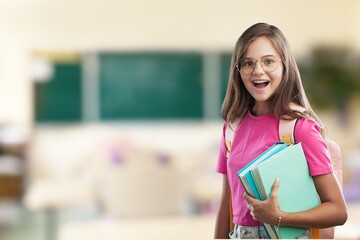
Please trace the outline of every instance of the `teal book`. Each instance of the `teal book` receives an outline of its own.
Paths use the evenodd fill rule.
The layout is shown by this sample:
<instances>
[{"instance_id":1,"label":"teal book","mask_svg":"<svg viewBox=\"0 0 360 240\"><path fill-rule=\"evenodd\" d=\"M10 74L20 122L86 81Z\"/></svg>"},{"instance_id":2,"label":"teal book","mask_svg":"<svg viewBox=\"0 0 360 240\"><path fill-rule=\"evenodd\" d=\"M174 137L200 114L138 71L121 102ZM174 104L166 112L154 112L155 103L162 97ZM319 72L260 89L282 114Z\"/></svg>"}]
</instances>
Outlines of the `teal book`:
<instances>
[{"instance_id":1,"label":"teal book","mask_svg":"<svg viewBox=\"0 0 360 240\"><path fill-rule=\"evenodd\" d=\"M255 183L252 176L250 172L250 170L254 168L260 163L273 155L286 148L288 146L283 142L278 142L273 145L267 149L257 157L240 170L237 173L240 180L246 192L250 195L260 200L260 196L257 190Z\"/></svg>"},{"instance_id":2,"label":"teal book","mask_svg":"<svg viewBox=\"0 0 360 240\"><path fill-rule=\"evenodd\" d=\"M285 212L296 212L308 210L317 206L321 203L314 183L310 173L301 143L288 146L288 147L258 164L256 168L250 170L253 177L256 183L257 189L262 200L266 199L271 193L272 187L277 177L280 179L280 183L278 191L278 199L281 210ZM281 226L277 232L275 227L271 226L278 237L287 239L294 238L305 232L307 228Z\"/></svg>"}]
</instances>

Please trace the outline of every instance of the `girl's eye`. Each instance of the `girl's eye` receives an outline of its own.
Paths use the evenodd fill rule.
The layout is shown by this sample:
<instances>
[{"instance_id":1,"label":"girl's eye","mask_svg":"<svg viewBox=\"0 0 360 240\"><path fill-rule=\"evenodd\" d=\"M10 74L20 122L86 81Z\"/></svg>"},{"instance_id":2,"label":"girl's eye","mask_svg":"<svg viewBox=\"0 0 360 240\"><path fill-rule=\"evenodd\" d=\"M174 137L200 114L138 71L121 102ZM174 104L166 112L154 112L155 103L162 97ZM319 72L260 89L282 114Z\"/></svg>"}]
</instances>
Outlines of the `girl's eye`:
<instances>
[{"instance_id":1,"label":"girl's eye","mask_svg":"<svg viewBox=\"0 0 360 240\"><path fill-rule=\"evenodd\" d=\"M265 65L271 65L275 63L275 60L270 58L268 59L266 59L263 61Z\"/></svg>"},{"instance_id":2,"label":"girl's eye","mask_svg":"<svg viewBox=\"0 0 360 240\"><path fill-rule=\"evenodd\" d=\"M246 60L242 62L242 67L253 67L254 66L254 62L250 60Z\"/></svg>"}]
</instances>

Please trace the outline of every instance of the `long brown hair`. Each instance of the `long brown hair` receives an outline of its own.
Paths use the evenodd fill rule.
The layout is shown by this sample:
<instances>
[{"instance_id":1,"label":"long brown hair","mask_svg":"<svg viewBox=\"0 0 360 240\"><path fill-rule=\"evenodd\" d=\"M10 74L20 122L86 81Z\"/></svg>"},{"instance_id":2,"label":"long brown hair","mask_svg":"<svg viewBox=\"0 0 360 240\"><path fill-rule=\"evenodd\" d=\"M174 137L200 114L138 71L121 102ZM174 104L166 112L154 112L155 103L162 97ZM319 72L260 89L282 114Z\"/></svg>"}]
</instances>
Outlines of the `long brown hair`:
<instances>
[{"instance_id":1,"label":"long brown hair","mask_svg":"<svg viewBox=\"0 0 360 240\"><path fill-rule=\"evenodd\" d=\"M267 37L272 43L274 47L280 55L284 67L282 80L279 86L269 100L269 109L271 114L278 118L284 118L291 119L301 117L309 118L315 121L320 127L324 134L324 128L322 122L316 115L312 109L304 91L299 71L295 60L293 56L288 42L282 32L275 26L264 23L257 23L248 28L239 38L235 45L231 61L228 83L226 94L221 111L223 118L228 122L233 122L239 118L243 118L247 111L253 108L255 100L249 93L245 87L239 73L236 68L237 62L244 57L249 46L254 39L263 36ZM305 111L298 111L291 107L292 103L305 109Z\"/></svg>"}]
</instances>

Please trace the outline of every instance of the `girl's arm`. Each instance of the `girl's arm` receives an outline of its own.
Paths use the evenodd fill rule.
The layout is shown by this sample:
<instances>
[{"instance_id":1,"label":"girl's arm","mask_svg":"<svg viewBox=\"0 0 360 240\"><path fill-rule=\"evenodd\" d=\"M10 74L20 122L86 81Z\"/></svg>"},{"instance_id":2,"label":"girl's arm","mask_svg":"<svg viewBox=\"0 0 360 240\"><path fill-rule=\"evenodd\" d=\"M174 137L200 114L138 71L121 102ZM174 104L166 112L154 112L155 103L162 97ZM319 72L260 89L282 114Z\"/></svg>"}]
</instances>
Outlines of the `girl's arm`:
<instances>
[{"instance_id":1,"label":"girl's arm","mask_svg":"<svg viewBox=\"0 0 360 240\"><path fill-rule=\"evenodd\" d=\"M284 213L282 217L282 221L283 225L297 226L301 226L315 228L325 228L339 225L343 225L347 219L347 210L340 186L339 185L334 174L326 174L324 175L314 176L313 179L321 201L321 204L317 207L313 209L306 211L298 213Z\"/></svg>"},{"instance_id":2,"label":"girl's arm","mask_svg":"<svg viewBox=\"0 0 360 240\"><path fill-rule=\"evenodd\" d=\"M221 197L220 204L216 220L215 230L214 237L216 239L222 239L229 238L229 234L230 224L229 219L230 221L230 208L229 206L231 193L230 195L230 189L227 177L226 173L225 175L224 173L223 178L222 194Z\"/></svg>"},{"instance_id":3,"label":"girl's arm","mask_svg":"<svg viewBox=\"0 0 360 240\"><path fill-rule=\"evenodd\" d=\"M320 205L312 209L306 211L293 213L281 212L281 226L294 226L312 228L325 228L344 224L347 219L347 211L345 202L339 185L333 173L313 177L314 182L321 201ZM279 186L279 182L275 182L270 197L264 201L257 200L246 194L243 197L251 204L250 208L252 209L251 213L255 219L277 226L280 210L277 199L277 190Z\"/></svg>"}]
</instances>

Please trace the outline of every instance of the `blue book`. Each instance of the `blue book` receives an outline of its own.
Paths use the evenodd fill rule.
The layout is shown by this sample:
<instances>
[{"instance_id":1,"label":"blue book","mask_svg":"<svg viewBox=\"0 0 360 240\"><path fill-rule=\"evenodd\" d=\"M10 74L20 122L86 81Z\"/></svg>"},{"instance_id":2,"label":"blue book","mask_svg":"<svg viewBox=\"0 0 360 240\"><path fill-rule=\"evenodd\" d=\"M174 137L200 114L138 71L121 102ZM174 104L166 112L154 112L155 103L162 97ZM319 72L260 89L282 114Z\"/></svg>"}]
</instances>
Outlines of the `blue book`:
<instances>
[{"instance_id":1,"label":"blue book","mask_svg":"<svg viewBox=\"0 0 360 240\"><path fill-rule=\"evenodd\" d=\"M273 145L267 149L257 157L249 163L239 171L237 173L240 180L246 192L250 195L260 200L261 200L261 197L257 189L256 184L251 173L251 170L255 168L259 164L274 155L281 151L287 147L286 143L282 142L278 142ZM273 226L268 224L262 223L269 237L273 239L278 237L274 227Z\"/></svg>"},{"instance_id":2,"label":"blue book","mask_svg":"<svg viewBox=\"0 0 360 240\"><path fill-rule=\"evenodd\" d=\"M278 142L273 145L249 163L247 165L237 172L239 178L246 192L250 195L258 199L261 199L258 191L256 187L255 181L254 181L250 171L251 170L257 166L258 164L272 156L282 150L286 148L288 146L283 142Z\"/></svg>"}]
</instances>

